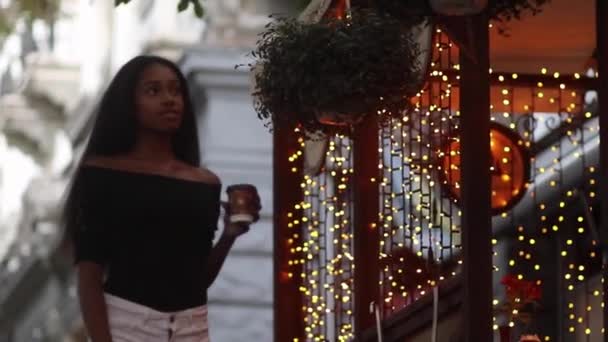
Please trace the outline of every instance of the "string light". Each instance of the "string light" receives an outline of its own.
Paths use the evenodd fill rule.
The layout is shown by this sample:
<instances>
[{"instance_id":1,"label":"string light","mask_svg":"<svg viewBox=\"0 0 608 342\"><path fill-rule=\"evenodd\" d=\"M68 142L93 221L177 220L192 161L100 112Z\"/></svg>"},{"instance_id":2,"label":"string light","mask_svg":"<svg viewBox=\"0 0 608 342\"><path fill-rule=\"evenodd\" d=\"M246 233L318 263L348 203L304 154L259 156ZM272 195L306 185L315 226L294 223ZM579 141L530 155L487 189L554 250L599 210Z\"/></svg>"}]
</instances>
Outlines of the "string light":
<instances>
[{"instance_id":1,"label":"string light","mask_svg":"<svg viewBox=\"0 0 608 342\"><path fill-rule=\"evenodd\" d=\"M437 34L429 82L414 98L416 110L410 115L392 120L380 130L380 141L378 169L382 179L370 178L370 182L378 185L381 194L378 223L369 227L380 231L378 263L382 265L379 285L382 293L383 313L387 316L416 300L442 281L457 274L457 270L439 271L442 262L458 257L460 250L460 212L454 200L448 200L442 192L447 180L438 181L435 176L447 170L459 170L456 162L438 166L432 162L443 157L459 160L457 151L446 152L444 148L432 139L450 137L457 141L459 110L454 107L453 91L459 80L458 74L444 74L443 70L460 71L460 65L455 62L456 49L443 34ZM552 145L547 152L553 155L548 165L542 165L536 158L531 158L532 183L524 186L535 190L525 194L533 197L536 221L525 225L516 225L516 218L510 210L500 213L501 219L511 220L516 232L512 255L499 253L506 240L498 237L492 238L494 270L497 277L511 272L521 279L536 277L547 267L540 262L538 253L544 242L557 236L567 236L571 226L575 228L559 247L560 262L567 266L561 276L568 303L565 315L587 335L593 335L588 318L599 308L576 300L576 287L590 282L584 260L576 260L577 237L589 232L584 216L569 217L580 205L574 200L582 193L593 199L596 195L596 165L588 165L583 150L584 132L598 132L598 126L580 125L578 118L593 119L593 113L583 110L582 103L577 103L579 94L560 73L541 68L541 74L548 74L559 80L559 85L538 82L529 89L533 95L528 104L515 101L515 90L505 86L509 78L514 80L520 78L516 73L493 76L501 83L499 92L493 93L492 103L503 103L495 109L491 120L522 134L520 146L532 147L538 140L538 132L529 128L522 130L522 118L549 126L553 119L550 115L535 113L540 102L553 105L561 124L579 124L566 134L575 149L574 157L582 160L586 189L568 188L563 179L563 152L561 144ZM304 235L300 246L292 246L300 238L295 232L289 241L291 257L288 264L303 267L308 271L287 276L301 278L301 292L304 297L305 331L310 340L331 340L346 341L353 338L354 331L353 278L355 261L353 257L352 208L348 198L354 171L350 139L335 135L328 146L326 171L317 177L304 176L301 182L305 197L289 215L288 228L302 225ZM540 202L534 178L543 174L548 185L561 195L559 200ZM508 170L514 164L514 157L506 156L497 161ZM502 324L514 327L515 321L502 322L494 316L493 330L497 330ZM501 293L496 293L492 301L493 307L501 307ZM290 162L295 163L303 156L301 150L288 157ZM593 249L583 253L596 262L601 262ZM601 297L601 286L589 292L589 297ZM504 173L500 178L506 183L513 182L511 173ZM567 325L567 331L576 333L575 325ZM577 318L575 314L580 307L585 314ZM411 249L412 255L398 254ZM289 169L296 173L301 171L295 166ZM512 150L504 149L504 154L513 154ZM515 105L526 113L517 113ZM574 74L574 79L581 79L581 74ZM301 148L306 141L300 140ZM333 328L327 326L335 321Z\"/></svg>"}]
</instances>

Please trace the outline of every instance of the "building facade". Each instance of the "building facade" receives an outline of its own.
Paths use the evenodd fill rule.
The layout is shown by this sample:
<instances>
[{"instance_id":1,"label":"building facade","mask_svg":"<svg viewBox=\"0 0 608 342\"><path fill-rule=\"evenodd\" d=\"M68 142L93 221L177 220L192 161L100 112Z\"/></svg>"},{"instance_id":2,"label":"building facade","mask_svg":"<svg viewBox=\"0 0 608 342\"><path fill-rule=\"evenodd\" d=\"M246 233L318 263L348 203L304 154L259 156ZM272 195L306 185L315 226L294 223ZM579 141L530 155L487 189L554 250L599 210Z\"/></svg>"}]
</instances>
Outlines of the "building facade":
<instances>
[{"instance_id":1,"label":"building facade","mask_svg":"<svg viewBox=\"0 0 608 342\"><path fill-rule=\"evenodd\" d=\"M117 69L129 59L138 54L158 54L178 63L188 78L196 107L203 164L219 175L224 186L236 183L253 183L259 187L263 208L260 222L237 242L209 296L211 339L217 341L272 340L272 155L271 135L257 118L252 106L249 71L233 67L247 61L246 53L253 47L257 34L268 20L268 14L294 10L277 0L258 1L244 0L206 2L206 20L197 19L191 11L177 13L175 1L134 0L129 4L113 8L113 1L59 0L60 15L52 22L36 20L32 23L20 22L12 33L1 39L0 62L0 199L0 341L85 341L85 334L76 298L73 267L62 243L62 230L57 224L60 202L75 164L82 152L92 121L91 114L105 86Z\"/></svg>"}]
</instances>

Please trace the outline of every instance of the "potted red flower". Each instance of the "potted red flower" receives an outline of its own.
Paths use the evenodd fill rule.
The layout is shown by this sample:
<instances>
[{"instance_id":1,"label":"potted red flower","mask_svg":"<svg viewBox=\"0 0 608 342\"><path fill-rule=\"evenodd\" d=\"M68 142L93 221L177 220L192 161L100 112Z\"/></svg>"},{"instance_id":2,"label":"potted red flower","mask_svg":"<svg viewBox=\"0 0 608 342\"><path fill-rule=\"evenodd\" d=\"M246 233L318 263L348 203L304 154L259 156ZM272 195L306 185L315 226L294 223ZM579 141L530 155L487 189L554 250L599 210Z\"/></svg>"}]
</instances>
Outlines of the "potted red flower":
<instances>
[{"instance_id":1,"label":"potted red flower","mask_svg":"<svg viewBox=\"0 0 608 342\"><path fill-rule=\"evenodd\" d=\"M517 322L523 323L526 327L529 325L533 318L533 315L542 297L541 280L535 281L525 280L511 274L507 274L502 278L501 283L505 288L505 303L499 307L497 311L507 316L508 325L500 327L501 335L502 342L510 342L510 328ZM533 338L537 335L522 335L520 341L537 341Z\"/></svg>"}]
</instances>

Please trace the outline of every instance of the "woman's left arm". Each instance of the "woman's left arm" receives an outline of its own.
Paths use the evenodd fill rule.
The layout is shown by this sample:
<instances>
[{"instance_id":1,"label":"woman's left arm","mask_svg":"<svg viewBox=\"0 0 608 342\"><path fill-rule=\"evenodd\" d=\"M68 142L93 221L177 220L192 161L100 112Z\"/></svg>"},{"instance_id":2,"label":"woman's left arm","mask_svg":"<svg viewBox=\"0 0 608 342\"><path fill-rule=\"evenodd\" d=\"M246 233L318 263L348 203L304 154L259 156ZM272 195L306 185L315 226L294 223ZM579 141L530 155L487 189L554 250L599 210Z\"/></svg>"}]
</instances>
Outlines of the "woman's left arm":
<instances>
[{"instance_id":1,"label":"woman's left arm","mask_svg":"<svg viewBox=\"0 0 608 342\"><path fill-rule=\"evenodd\" d=\"M224 228L219 240L212 248L209 258L207 268L207 289L211 286L217 277L234 243L238 237L249 231L250 224L246 223L236 223L230 222L230 205L226 202L220 202L221 206L224 210L224 216L223 218ZM254 205L257 211L254 214L253 223L257 222L260 218L259 211L261 208L259 196L256 194Z\"/></svg>"},{"instance_id":2,"label":"woman's left arm","mask_svg":"<svg viewBox=\"0 0 608 342\"><path fill-rule=\"evenodd\" d=\"M208 260L207 273L207 289L211 286L217 277L223 265L225 260L233 245L237 237L248 230L248 226L239 226L235 225L236 227L225 226L223 233L218 241L212 249ZM239 234L231 234L230 231L243 231Z\"/></svg>"},{"instance_id":3,"label":"woman's left arm","mask_svg":"<svg viewBox=\"0 0 608 342\"><path fill-rule=\"evenodd\" d=\"M249 231L250 224L238 223L231 223L228 219L230 215L229 209L224 202L224 228L219 240L212 249L209 258L207 268L207 289L211 286L217 277L223 265L225 260L237 238L245 233ZM255 214L254 223L259 219L259 215Z\"/></svg>"}]
</instances>

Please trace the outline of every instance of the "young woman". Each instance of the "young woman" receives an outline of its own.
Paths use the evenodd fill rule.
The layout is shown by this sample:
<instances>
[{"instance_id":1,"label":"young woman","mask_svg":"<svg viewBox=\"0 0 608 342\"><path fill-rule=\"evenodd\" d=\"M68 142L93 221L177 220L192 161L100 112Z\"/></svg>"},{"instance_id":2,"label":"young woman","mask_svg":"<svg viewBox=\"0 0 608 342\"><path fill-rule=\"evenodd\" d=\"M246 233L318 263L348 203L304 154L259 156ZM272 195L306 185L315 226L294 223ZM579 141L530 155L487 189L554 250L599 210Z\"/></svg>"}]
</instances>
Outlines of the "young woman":
<instances>
[{"instance_id":1,"label":"young woman","mask_svg":"<svg viewBox=\"0 0 608 342\"><path fill-rule=\"evenodd\" d=\"M216 245L212 244L220 212L221 181L210 171L199 167L199 147L194 113L185 78L173 62L154 56L139 56L126 63L118 72L110 84L101 101L89 141L75 175L65 203L64 214L66 230L72 237L77 274L79 299L85 325L92 342L208 341L206 291L216 277L235 239L248 230L247 224L235 224L224 218L224 229ZM251 205L257 222L260 204L256 193ZM231 209L225 204L225 218Z\"/></svg>"}]
</instances>

